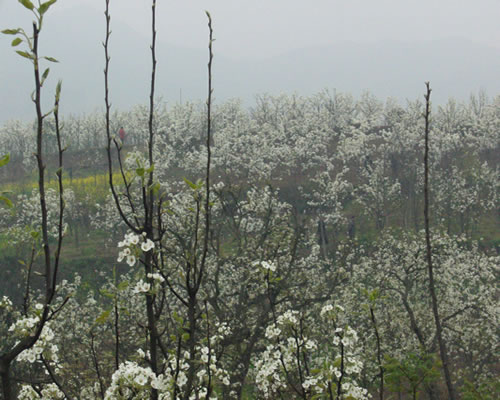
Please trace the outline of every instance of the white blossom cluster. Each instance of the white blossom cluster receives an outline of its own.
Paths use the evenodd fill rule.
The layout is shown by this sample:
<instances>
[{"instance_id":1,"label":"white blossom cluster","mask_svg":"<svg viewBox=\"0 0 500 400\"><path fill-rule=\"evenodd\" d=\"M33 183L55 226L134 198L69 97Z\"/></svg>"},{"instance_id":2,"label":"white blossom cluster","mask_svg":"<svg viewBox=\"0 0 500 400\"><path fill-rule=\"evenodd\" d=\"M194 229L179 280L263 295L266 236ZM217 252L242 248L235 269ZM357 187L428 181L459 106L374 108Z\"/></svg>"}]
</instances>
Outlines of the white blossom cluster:
<instances>
[{"instance_id":1,"label":"white blossom cluster","mask_svg":"<svg viewBox=\"0 0 500 400\"><path fill-rule=\"evenodd\" d=\"M336 327L331 330L329 337L306 337L300 313L294 310L288 310L279 316L274 324L268 326L265 333L266 339L270 342L255 362L255 382L260 394L265 398L274 399L278 394L291 390L290 385L297 391L307 398L316 398L313 396L326 396L333 387L335 392L341 384L341 399L369 399L367 390L358 385L355 378L362 370L363 365L355 352L357 345L357 333L349 327L344 328ZM320 313L323 320L336 319L337 312L344 309L339 306L325 305Z\"/></svg>"},{"instance_id":2,"label":"white blossom cluster","mask_svg":"<svg viewBox=\"0 0 500 400\"><path fill-rule=\"evenodd\" d=\"M219 380L223 384L227 386L230 384L228 373L217 365L217 357L214 349L206 346L200 346L196 349L200 352L200 359L206 366L206 368L203 368L198 371L197 376L200 382L200 383L205 382L208 378L208 373L209 373Z\"/></svg>"},{"instance_id":3,"label":"white blossom cluster","mask_svg":"<svg viewBox=\"0 0 500 400\"><path fill-rule=\"evenodd\" d=\"M146 282L141 279L137 282L132 291L134 294L157 293L161 286L161 285L165 280L161 274L157 273L148 273L147 276L150 282Z\"/></svg>"},{"instance_id":4,"label":"white blossom cluster","mask_svg":"<svg viewBox=\"0 0 500 400\"><path fill-rule=\"evenodd\" d=\"M186 387L190 356L189 352L185 352L179 362L172 356L165 365L164 373L155 375L149 367L142 367L135 362L129 361L122 363L117 371L113 374L111 384L106 392L105 400L136 399L150 399L151 388L157 390L160 400L176 400L182 398L185 394L184 388ZM208 374L211 374L212 384L216 379L223 385L230 385L228 373L217 365L217 358L214 350L204 346L197 346L196 350L200 356L201 367L196 374L197 381L192 392L188 399L207 399ZM217 399L218 395L212 391L211 399ZM174 392L178 393L174 399ZM140 353L145 356L144 352Z\"/></svg>"},{"instance_id":5,"label":"white blossom cluster","mask_svg":"<svg viewBox=\"0 0 500 400\"><path fill-rule=\"evenodd\" d=\"M40 321L40 316L38 315L28 317L28 316L19 319L9 327L9 332L13 332L20 336L30 336L34 334L34 329Z\"/></svg>"},{"instance_id":6,"label":"white blossom cluster","mask_svg":"<svg viewBox=\"0 0 500 400\"><path fill-rule=\"evenodd\" d=\"M124 240L118 243L118 248L125 248L120 251L117 260L118 262L122 262L124 258L129 266L133 266L136 264L139 253L139 249L143 252L147 252L151 250L155 247L154 242L148 238L146 238L146 234L138 235L131 232L126 234Z\"/></svg>"},{"instance_id":7,"label":"white blossom cluster","mask_svg":"<svg viewBox=\"0 0 500 400\"><path fill-rule=\"evenodd\" d=\"M13 305L12 301L6 296L2 296L2 297L0 300L0 308L2 308L8 311L11 310L11 309Z\"/></svg>"},{"instance_id":8,"label":"white blossom cluster","mask_svg":"<svg viewBox=\"0 0 500 400\"><path fill-rule=\"evenodd\" d=\"M20 353L16 360L20 362L26 361L30 363L33 363L39 360L40 355L43 355L45 359L58 363L58 346L52 342L55 336L53 331L50 326L50 323L46 323L41 332L39 338L33 346ZM40 321L40 313L43 308L43 304L37 303L35 307L36 312L34 316L30 316L18 319L9 328L9 332L10 332L19 337L31 336L35 334L35 329Z\"/></svg>"},{"instance_id":9,"label":"white blossom cluster","mask_svg":"<svg viewBox=\"0 0 500 400\"><path fill-rule=\"evenodd\" d=\"M276 272L276 267L275 263L266 261L265 260L260 262L255 262L254 265L259 267L265 272L269 271L272 272Z\"/></svg>"},{"instance_id":10,"label":"white blossom cluster","mask_svg":"<svg viewBox=\"0 0 500 400\"><path fill-rule=\"evenodd\" d=\"M119 369L113 374L111 384L106 392L105 400L123 400L132 398L139 400L143 399L145 400L150 398L151 388L158 390L160 400L172 399L170 392L171 392L172 378L168 373L156 376L149 367L140 367L136 362L127 361L119 365ZM187 380L184 372L180 372L181 378L178 379L178 384L181 388Z\"/></svg>"},{"instance_id":11,"label":"white blossom cluster","mask_svg":"<svg viewBox=\"0 0 500 400\"><path fill-rule=\"evenodd\" d=\"M19 362L26 361L33 363L39 360L39 356L42 355L48 361L53 361L54 363L58 363L59 359L58 353L59 349L57 345L52 342L54 338L54 332L47 323L42 330L40 337L34 345L30 348L20 353L16 360Z\"/></svg>"},{"instance_id":12,"label":"white blossom cluster","mask_svg":"<svg viewBox=\"0 0 500 400\"><path fill-rule=\"evenodd\" d=\"M59 389L56 384L50 383L44 387L41 391L41 395L38 394L31 386L27 385L22 385L22 386L18 394L18 400L52 400L65 399L64 395Z\"/></svg>"}]
</instances>

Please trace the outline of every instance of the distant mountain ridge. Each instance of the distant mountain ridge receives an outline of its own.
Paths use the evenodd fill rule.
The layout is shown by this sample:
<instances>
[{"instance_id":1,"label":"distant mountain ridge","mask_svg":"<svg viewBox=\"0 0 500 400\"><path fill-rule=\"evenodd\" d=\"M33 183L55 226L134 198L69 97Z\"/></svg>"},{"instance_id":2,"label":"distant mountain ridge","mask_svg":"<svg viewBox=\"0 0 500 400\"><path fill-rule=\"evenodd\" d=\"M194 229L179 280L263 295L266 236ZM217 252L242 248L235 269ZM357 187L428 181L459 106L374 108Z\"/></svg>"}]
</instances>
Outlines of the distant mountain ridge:
<instances>
[{"instance_id":1,"label":"distant mountain ridge","mask_svg":"<svg viewBox=\"0 0 500 400\"><path fill-rule=\"evenodd\" d=\"M215 43L214 76L215 95L217 102L236 97L251 105L256 94L267 93L295 92L308 95L327 88L359 95L367 89L382 100L390 96L400 100L421 98L424 90L423 82L429 80L434 88L434 103L444 103L450 96L465 101L471 93L484 89L491 97L500 93L500 50L457 39L428 42L388 42L368 44L341 42L326 46L304 48L267 58L242 60L229 58L218 52ZM53 98L51 90L59 78L63 80L62 112L77 114L101 108L103 103L103 72L104 58L102 44L104 37L104 17L83 6L75 6L66 11L63 21L56 13L46 26L41 39L41 53L57 57L62 62L52 67L45 96L48 108ZM142 36L123 24L114 24L110 43L111 61L110 71L111 87L111 99L114 107L125 109L139 103L147 103L151 63L149 48L150 38ZM157 44L158 72L157 94L170 102L202 99L206 98L207 76L206 68L207 51L176 47L163 41L160 30ZM1 61L0 66L0 124L9 119L33 118L33 106L29 97L33 87L32 74L29 63L17 56L11 48L9 38L1 37L0 42Z\"/></svg>"}]
</instances>

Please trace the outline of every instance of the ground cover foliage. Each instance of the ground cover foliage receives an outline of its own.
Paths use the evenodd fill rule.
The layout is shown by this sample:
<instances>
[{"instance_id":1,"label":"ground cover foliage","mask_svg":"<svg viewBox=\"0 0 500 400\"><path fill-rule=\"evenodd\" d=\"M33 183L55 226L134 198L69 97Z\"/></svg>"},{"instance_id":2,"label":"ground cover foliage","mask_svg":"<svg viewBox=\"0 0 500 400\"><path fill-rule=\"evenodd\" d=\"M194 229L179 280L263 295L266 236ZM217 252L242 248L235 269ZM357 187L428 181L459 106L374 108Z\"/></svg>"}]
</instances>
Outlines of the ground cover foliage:
<instances>
[{"instance_id":1,"label":"ground cover foliage","mask_svg":"<svg viewBox=\"0 0 500 400\"><path fill-rule=\"evenodd\" d=\"M260 95L249 110L237 100L213 105L211 75L213 34L209 16L209 79L207 103L166 104L155 100L155 0L152 9L152 71L150 103L129 111L112 112L107 84L112 45L110 3L106 0L105 79L105 113L58 117L59 89L53 111L38 113L36 124L11 121L0 127L0 150L11 156L0 159L0 233L2 293L0 299L0 370L3 399L285 399L448 398L438 337L444 340L456 399L498 399L498 326L499 210L500 97L473 96L466 105L453 100L432 110L429 157L431 238L435 291L442 331L438 336L430 296L424 214L424 143L426 102L418 100L402 105L366 94L358 98L328 90L309 97ZM35 11L34 37L38 36L44 14L55 0L37 5L25 0L21 4ZM22 54L37 66L41 60L31 36L12 29L8 34L21 36L30 50Z\"/></svg>"}]
</instances>

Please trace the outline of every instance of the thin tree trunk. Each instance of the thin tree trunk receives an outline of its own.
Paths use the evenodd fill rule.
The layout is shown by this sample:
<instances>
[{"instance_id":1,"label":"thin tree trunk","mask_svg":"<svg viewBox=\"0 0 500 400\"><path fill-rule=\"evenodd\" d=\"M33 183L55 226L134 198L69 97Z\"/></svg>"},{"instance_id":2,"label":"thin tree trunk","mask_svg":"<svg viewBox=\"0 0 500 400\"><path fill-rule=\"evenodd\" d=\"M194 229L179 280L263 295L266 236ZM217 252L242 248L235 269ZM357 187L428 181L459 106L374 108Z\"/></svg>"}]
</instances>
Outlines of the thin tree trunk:
<instances>
[{"instance_id":1,"label":"thin tree trunk","mask_svg":"<svg viewBox=\"0 0 500 400\"><path fill-rule=\"evenodd\" d=\"M382 364L382 360L381 343L379 334L377 326L376 319L373 307L370 305L370 311L371 319L374 329L376 337L377 353L377 359L379 367L380 375L379 398L382 400L384 399L384 368Z\"/></svg>"},{"instance_id":2,"label":"thin tree trunk","mask_svg":"<svg viewBox=\"0 0 500 400\"><path fill-rule=\"evenodd\" d=\"M153 155L154 139L154 98L155 92L156 62L156 0L152 0L151 16L152 14L151 27L152 35L151 52L152 64L150 94L150 105L148 125L149 134L148 147L149 168L154 165ZM158 375L158 335L156 323L157 319L154 310L154 295L147 293L146 297L150 347L151 367L153 372ZM153 189L145 192L143 187L143 195L145 206L145 225L146 237L153 241L154 237L153 231L154 197ZM153 273L153 254L151 251L146 254L145 260L146 276ZM148 189L152 187L154 178L154 173L152 169L149 173L147 185ZM158 400L158 393L156 389L152 389L151 394L151 400ZM149 282L153 287L154 283L151 277Z\"/></svg>"},{"instance_id":3,"label":"thin tree trunk","mask_svg":"<svg viewBox=\"0 0 500 400\"><path fill-rule=\"evenodd\" d=\"M427 89L425 97L426 103L425 116L425 143L424 166L424 216L427 257L427 261L429 280L429 289L432 301L432 307L436 328L436 334L439 346L441 359L447 387L448 391L448 396L450 400L454 400L455 396L451 376L448 365L449 361L445 342L442 336L442 328L441 321L439 316L437 299L435 287L432 259L432 253L430 237L429 208L429 184L428 180L429 170L428 160L429 146L430 101L431 90L430 85L427 81L426 86Z\"/></svg>"}]
</instances>

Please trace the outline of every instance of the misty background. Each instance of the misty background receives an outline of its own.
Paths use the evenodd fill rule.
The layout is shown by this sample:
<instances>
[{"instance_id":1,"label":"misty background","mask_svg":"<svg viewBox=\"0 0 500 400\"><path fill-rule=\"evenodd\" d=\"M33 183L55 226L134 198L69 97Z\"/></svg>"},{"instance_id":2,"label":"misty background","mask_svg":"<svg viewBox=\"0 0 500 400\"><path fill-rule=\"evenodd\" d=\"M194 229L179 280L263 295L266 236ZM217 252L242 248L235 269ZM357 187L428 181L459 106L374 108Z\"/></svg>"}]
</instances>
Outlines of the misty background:
<instances>
[{"instance_id":1,"label":"misty background","mask_svg":"<svg viewBox=\"0 0 500 400\"><path fill-rule=\"evenodd\" d=\"M438 2L429 0L361 0L339 1L257 0L253 1L215 0L157 1L157 50L158 68L157 95L169 102L205 100L207 89L208 30L204 9L211 11L215 34L214 85L216 102L239 97L250 107L256 95L265 93L276 94L283 92L307 95L326 89L359 95L368 90L382 100L391 97L402 103L422 97L425 81L431 81L434 104L444 103L451 97L466 102L471 94L484 90L490 97L500 93L500 2L496 0L442 0ZM59 0L46 15L40 42L40 54L57 58L61 63L52 65L44 96L47 106L53 101L53 89L58 79L63 79L62 113L80 114L102 108L104 55L102 45L105 33L104 0ZM150 49L150 1L111 0L110 78L113 109L125 109L148 101L151 60ZM33 118L34 108L29 96L34 87L30 62L16 55L10 44L12 36L0 35L0 120ZM23 27L29 32L32 18L29 12L14 0L0 0L0 29Z\"/></svg>"}]
</instances>

